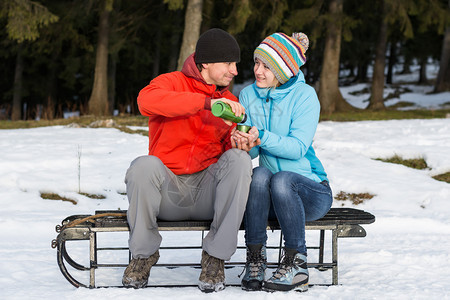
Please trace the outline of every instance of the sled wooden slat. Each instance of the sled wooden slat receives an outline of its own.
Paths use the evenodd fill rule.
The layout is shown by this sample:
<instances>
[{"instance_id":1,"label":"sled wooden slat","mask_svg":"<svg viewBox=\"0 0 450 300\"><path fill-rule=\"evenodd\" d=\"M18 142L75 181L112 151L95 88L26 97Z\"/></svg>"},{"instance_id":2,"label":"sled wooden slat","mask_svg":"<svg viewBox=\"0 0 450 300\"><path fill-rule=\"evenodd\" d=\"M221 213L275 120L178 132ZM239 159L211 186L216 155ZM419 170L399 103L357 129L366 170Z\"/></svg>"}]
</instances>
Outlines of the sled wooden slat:
<instances>
[{"instance_id":1,"label":"sled wooden slat","mask_svg":"<svg viewBox=\"0 0 450 300\"><path fill-rule=\"evenodd\" d=\"M120 210L113 211L96 211L94 215L78 215L70 216L62 221L62 226L57 226L58 235L52 244L58 250L57 261L61 272L70 283L77 287L83 287L96 288L95 273L97 269L111 267L126 267L126 264L102 264L97 261L98 252L106 250L128 250L128 248L120 247L101 248L97 246L97 234L104 232L124 232L129 231L126 215L126 211ZM338 239L346 237L366 237L366 231L361 225L370 224L375 221L375 217L366 211L350 208L332 208L324 217L318 220L306 223L306 230L319 230L319 245L314 247L308 245L308 249L317 249L319 254L317 262L308 262L308 268L316 268L320 270L332 269L332 285L338 285ZM195 220L181 221L170 221L158 220L159 231L201 231L203 237L210 227L211 221L199 221ZM74 261L69 255L65 246L66 241L89 240L89 259L90 263L88 267L83 266ZM81 283L72 276L66 267L66 263L76 269L90 272L89 284ZM331 261L324 263L325 249L325 231L331 231ZM200 267L200 264L179 263L167 264L158 263L154 267L166 267L170 268L181 267ZM279 246L268 246L268 249L278 249L278 262L268 262L268 266L276 266L281 258L282 237L280 233ZM180 245L173 247L161 247L161 251L169 249L201 249L201 246L186 246ZM277 221L269 221L268 230L281 230ZM245 265L245 262L225 262L226 267L240 266ZM241 249L246 247L240 246Z\"/></svg>"}]
</instances>

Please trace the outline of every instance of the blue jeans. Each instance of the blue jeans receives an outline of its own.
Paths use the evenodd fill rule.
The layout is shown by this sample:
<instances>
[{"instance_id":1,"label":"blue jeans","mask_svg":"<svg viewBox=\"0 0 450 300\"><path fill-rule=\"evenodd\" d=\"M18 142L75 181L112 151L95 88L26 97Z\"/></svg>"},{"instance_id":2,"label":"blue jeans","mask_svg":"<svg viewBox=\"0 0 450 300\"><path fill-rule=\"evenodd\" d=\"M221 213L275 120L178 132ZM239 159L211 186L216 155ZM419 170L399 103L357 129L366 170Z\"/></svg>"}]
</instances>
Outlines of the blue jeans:
<instances>
[{"instance_id":1,"label":"blue jeans","mask_svg":"<svg viewBox=\"0 0 450 300\"><path fill-rule=\"evenodd\" d=\"M282 171L274 174L267 168L260 166L253 170L252 181L250 187L250 191L245 214L245 234L246 244L260 244L265 245L267 240L266 228L268 219L277 219L280 225L284 238L284 247L292 249L296 249L299 253L306 254L305 229L305 222L319 219L325 215L329 210L332 204L333 199L331 189L326 181L319 183L294 172Z\"/></svg>"}]
</instances>

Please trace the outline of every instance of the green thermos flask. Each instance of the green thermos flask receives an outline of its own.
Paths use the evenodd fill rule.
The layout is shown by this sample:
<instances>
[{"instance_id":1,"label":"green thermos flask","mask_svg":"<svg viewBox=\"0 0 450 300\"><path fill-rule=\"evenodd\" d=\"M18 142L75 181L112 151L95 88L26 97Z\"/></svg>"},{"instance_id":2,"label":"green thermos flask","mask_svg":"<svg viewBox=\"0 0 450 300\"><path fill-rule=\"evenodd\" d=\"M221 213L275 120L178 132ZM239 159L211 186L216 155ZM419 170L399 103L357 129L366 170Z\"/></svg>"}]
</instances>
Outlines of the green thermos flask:
<instances>
[{"instance_id":1,"label":"green thermos flask","mask_svg":"<svg viewBox=\"0 0 450 300\"><path fill-rule=\"evenodd\" d=\"M247 115L245 114L240 115L242 116L237 116L232 112L231 107L227 104L221 101L217 101L212 105L211 110L213 115L233 122L236 123L243 123L247 120Z\"/></svg>"}]
</instances>

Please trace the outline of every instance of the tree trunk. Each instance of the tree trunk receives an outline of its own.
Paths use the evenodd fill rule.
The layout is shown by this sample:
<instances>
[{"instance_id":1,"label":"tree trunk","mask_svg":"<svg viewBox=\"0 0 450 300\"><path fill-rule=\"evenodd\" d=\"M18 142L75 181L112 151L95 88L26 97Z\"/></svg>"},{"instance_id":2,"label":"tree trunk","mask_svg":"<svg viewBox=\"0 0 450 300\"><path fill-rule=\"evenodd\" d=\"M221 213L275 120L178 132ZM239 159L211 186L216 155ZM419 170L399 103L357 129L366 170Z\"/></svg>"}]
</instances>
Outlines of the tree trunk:
<instances>
[{"instance_id":1,"label":"tree trunk","mask_svg":"<svg viewBox=\"0 0 450 300\"><path fill-rule=\"evenodd\" d=\"M427 76L426 73L427 62L427 58L421 58L420 61L420 66L419 79L418 83L421 84L427 84L428 82Z\"/></svg>"},{"instance_id":2,"label":"tree trunk","mask_svg":"<svg viewBox=\"0 0 450 300\"><path fill-rule=\"evenodd\" d=\"M393 73L394 67L397 61L396 53L397 49L397 42L393 40L390 45L390 51L388 63L388 71L386 81L386 83L391 84L392 84L393 80Z\"/></svg>"},{"instance_id":3,"label":"tree trunk","mask_svg":"<svg viewBox=\"0 0 450 300\"><path fill-rule=\"evenodd\" d=\"M202 9L202 14L204 17L201 22L200 32L204 32L211 28L212 27L211 25L214 18L215 0L203 0Z\"/></svg>"},{"instance_id":4,"label":"tree trunk","mask_svg":"<svg viewBox=\"0 0 450 300\"><path fill-rule=\"evenodd\" d=\"M340 92L338 84L340 57L342 26L343 0L331 0L329 6L330 21L328 23L328 29L326 35L323 62L319 85L319 92L318 94L321 105L322 113L326 114L330 114L336 111L344 111L351 110L352 106L347 103L343 98Z\"/></svg>"},{"instance_id":5,"label":"tree trunk","mask_svg":"<svg viewBox=\"0 0 450 300\"><path fill-rule=\"evenodd\" d=\"M438 74L435 85L434 92L438 93L441 92L450 90L450 25L446 29L442 48L440 62L440 66ZM450 0L449 1L449 8L450 6Z\"/></svg>"},{"instance_id":6,"label":"tree trunk","mask_svg":"<svg viewBox=\"0 0 450 300\"><path fill-rule=\"evenodd\" d=\"M175 33L171 36L170 41L171 48L169 62L167 66L167 71L170 72L177 70L177 59L179 51L178 50L180 45L179 41L180 39L180 35L179 33Z\"/></svg>"},{"instance_id":7,"label":"tree trunk","mask_svg":"<svg viewBox=\"0 0 450 300\"><path fill-rule=\"evenodd\" d=\"M105 115L109 115L108 100L108 58L109 22L109 17L112 6L112 0L105 0L104 5L100 13L99 19L98 40L96 55L96 59L93 89L89 101L89 113L97 116Z\"/></svg>"},{"instance_id":8,"label":"tree trunk","mask_svg":"<svg viewBox=\"0 0 450 300\"><path fill-rule=\"evenodd\" d=\"M379 110L385 109L383 96L384 88L385 76L384 72L385 66L385 58L387 39L387 26L386 13L385 9L386 7L385 0L382 0L382 17L379 35L377 44L376 48L376 52L372 82L372 86L370 102L369 107L370 109Z\"/></svg>"},{"instance_id":9,"label":"tree trunk","mask_svg":"<svg viewBox=\"0 0 450 300\"><path fill-rule=\"evenodd\" d=\"M22 47L19 43L16 61L13 92L13 100L11 120L16 121L21 119L22 111L22 97L23 75L24 63L23 58Z\"/></svg>"},{"instance_id":10,"label":"tree trunk","mask_svg":"<svg viewBox=\"0 0 450 300\"><path fill-rule=\"evenodd\" d=\"M181 28L182 18L182 10L178 10L173 12L173 16L171 24L171 28L172 34L170 38L170 52L169 61L167 65L167 72L171 72L177 70L177 61L178 59L181 41L181 32L177 29ZM164 72L164 69L160 69L161 72Z\"/></svg>"},{"instance_id":11,"label":"tree trunk","mask_svg":"<svg viewBox=\"0 0 450 300\"><path fill-rule=\"evenodd\" d=\"M156 78L159 74L160 64L160 60L162 33L162 29L160 26L157 30L156 28L156 33L154 49L153 54L154 52L153 59L152 74L152 78ZM162 10L160 10L161 14L162 16ZM161 21L162 23L162 18Z\"/></svg>"},{"instance_id":12,"label":"tree trunk","mask_svg":"<svg viewBox=\"0 0 450 300\"><path fill-rule=\"evenodd\" d=\"M190 55L195 51L195 47L200 34L200 28L202 20L202 8L203 0L189 0L187 6L186 10L184 31L182 44L178 61L177 70L181 70L185 60Z\"/></svg>"},{"instance_id":13,"label":"tree trunk","mask_svg":"<svg viewBox=\"0 0 450 300\"><path fill-rule=\"evenodd\" d=\"M114 108L116 100L116 85L117 65L117 56L119 55L113 55L113 56L110 60L108 71L108 101L109 113L112 114L114 113Z\"/></svg>"},{"instance_id":14,"label":"tree trunk","mask_svg":"<svg viewBox=\"0 0 450 300\"><path fill-rule=\"evenodd\" d=\"M57 62L59 59L59 54L53 55L49 64L49 73L47 85L47 102L44 106L43 115L43 119L49 120L53 120L55 116L55 104L56 100L57 82L57 70L58 66Z\"/></svg>"},{"instance_id":15,"label":"tree trunk","mask_svg":"<svg viewBox=\"0 0 450 300\"><path fill-rule=\"evenodd\" d=\"M411 74L411 68L412 58L408 55L403 57L405 58L404 59L402 71L401 70L400 74Z\"/></svg>"},{"instance_id":16,"label":"tree trunk","mask_svg":"<svg viewBox=\"0 0 450 300\"><path fill-rule=\"evenodd\" d=\"M367 73L368 69L367 64L360 62L362 63L358 63L357 70L357 74L354 82L358 83L363 82L367 82Z\"/></svg>"}]
</instances>

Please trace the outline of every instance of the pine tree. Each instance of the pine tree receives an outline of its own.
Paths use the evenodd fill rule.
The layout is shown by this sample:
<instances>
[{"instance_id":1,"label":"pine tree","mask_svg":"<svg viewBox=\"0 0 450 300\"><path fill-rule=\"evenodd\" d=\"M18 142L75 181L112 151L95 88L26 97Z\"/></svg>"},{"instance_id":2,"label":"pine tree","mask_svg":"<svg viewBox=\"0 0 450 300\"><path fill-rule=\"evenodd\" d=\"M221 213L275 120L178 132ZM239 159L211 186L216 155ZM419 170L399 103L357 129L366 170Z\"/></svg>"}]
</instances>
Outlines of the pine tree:
<instances>
[{"instance_id":1,"label":"pine tree","mask_svg":"<svg viewBox=\"0 0 450 300\"><path fill-rule=\"evenodd\" d=\"M17 47L16 60L16 66L15 70L11 120L21 120L23 78L23 72L24 68L23 61L23 44L27 42L34 41L40 37L40 29L50 24L58 21L58 17L48 11L46 7L36 2L28 0L3 0L0 4L0 18L6 17L7 21L6 25L6 29L9 39L16 41L20 45Z\"/></svg>"},{"instance_id":2,"label":"pine tree","mask_svg":"<svg viewBox=\"0 0 450 300\"><path fill-rule=\"evenodd\" d=\"M445 13L443 13L445 20L447 20L447 25L445 31L441 53L440 62L440 66L438 74L435 85L434 92L450 91L450 20L450 0L448 0L448 5L447 9Z\"/></svg>"},{"instance_id":3,"label":"pine tree","mask_svg":"<svg viewBox=\"0 0 450 300\"><path fill-rule=\"evenodd\" d=\"M330 114L336 111L345 111L353 109L351 105L346 102L343 98L338 86L340 59L341 45L343 4L344 0L330 0L329 9L330 18L328 23L325 41L324 58L323 57L322 71L320 76L319 91L318 95L321 103L322 111L325 114Z\"/></svg>"},{"instance_id":4,"label":"pine tree","mask_svg":"<svg viewBox=\"0 0 450 300\"><path fill-rule=\"evenodd\" d=\"M89 113L96 116L110 115L108 104L108 54L109 32L109 17L112 10L114 0L104 0L100 9L99 18L98 40L97 45L93 89L89 101Z\"/></svg>"}]
</instances>

